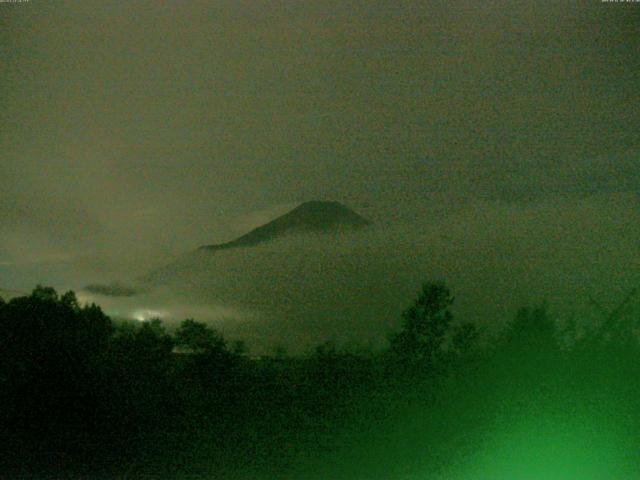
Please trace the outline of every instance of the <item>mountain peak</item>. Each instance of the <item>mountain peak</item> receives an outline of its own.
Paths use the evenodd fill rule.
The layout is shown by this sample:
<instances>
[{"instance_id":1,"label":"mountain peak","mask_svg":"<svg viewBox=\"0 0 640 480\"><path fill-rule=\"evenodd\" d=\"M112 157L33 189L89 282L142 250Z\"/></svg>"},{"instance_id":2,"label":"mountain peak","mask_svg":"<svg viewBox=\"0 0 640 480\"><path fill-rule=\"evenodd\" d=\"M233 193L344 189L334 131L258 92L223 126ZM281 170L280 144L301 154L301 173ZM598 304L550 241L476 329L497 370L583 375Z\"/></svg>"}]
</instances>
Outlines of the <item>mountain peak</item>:
<instances>
[{"instance_id":1,"label":"mountain peak","mask_svg":"<svg viewBox=\"0 0 640 480\"><path fill-rule=\"evenodd\" d=\"M200 250L214 251L224 249L242 247L250 247L292 233L325 233L349 229L361 228L367 226L370 222L341 203L336 201L325 201L313 200L302 203L287 213L261 226L256 228L236 239L222 244L201 246Z\"/></svg>"}]
</instances>

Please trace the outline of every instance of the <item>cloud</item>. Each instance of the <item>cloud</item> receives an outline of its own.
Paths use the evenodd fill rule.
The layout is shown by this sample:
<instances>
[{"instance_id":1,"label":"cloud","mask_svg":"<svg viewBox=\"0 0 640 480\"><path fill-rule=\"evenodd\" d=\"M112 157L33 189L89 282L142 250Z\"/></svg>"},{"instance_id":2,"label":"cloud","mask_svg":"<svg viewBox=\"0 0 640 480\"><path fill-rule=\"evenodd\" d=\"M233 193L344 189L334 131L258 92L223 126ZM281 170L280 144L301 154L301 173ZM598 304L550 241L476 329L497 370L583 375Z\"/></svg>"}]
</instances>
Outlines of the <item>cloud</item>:
<instances>
[{"instance_id":1,"label":"cloud","mask_svg":"<svg viewBox=\"0 0 640 480\"><path fill-rule=\"evenodd\" d=\"M577 258L602 258L599 275L620 269L622 253L601 254L595 246L606 244L606 209L634 218L640 186L637 98L639 63L635 11L601 5L463 1L459 3L404 1L258 3L249 1L161 3L148 1L107 3L91 1L31 5L9 10L0 37L3 46L0 110L0 282L27 288L39 282L78 287L94 282L125 281L200 245L224 242L279 213L281 208L309 199L339 200L398 235L394 242L407 247L385 268L388 251L364 250L383 257L372 262L383 273L416 260L444 276L454 276L475 299L491 294L490 276L513 271L543 285L550 258L573 253L563 238L568 233L580 247ZM592 243L558 223L559 218L599 233ZM413 242L439 246L440 256L412 255ZM404 300L418 280L416 271L396 297ZM483 267L466 254L468 248L479 257L493 255ZM430 233L422 239L412 231L418 221ZM567 268L584 268L583 281L592 266L583 261ZM611 248L628 249L626 239ZM507 251L514 264L501 261ZM622 235L623 226L608 225ZM414 225L399 233L398 225Z\"/></svg>"},{"instance_id":2,"label":"cloud","mask_svg":"<svg viewBox=\"0 0 640 480\"><path fill-rule=\"evenodd\" d=\"M584 322L594 319L587 304L590 295L612 303L640 279L628 266L639 260L634 244L640 231L640 213L628 195L604 195L550 198L543 202L516 204L477 201L441 218L378 225L357 233L318 236L308 235L281 239L256 247L217 252L193 252L162 271L154 280L176 295L196 302L223 305L254 313L263 320L245 332L251 343L261 348L278 343L297 349L311 346L329 338L342 342L381 343L389 331L397 327L401 312L409 305L423 281L445 280L456 293L456 314L458 318L476 321L491 330L513 316L519 307L547 299L556 313L563 315L585 315ZM232 333L241 324L234 324L227 330Z\"/></svg>"}]
</instances>

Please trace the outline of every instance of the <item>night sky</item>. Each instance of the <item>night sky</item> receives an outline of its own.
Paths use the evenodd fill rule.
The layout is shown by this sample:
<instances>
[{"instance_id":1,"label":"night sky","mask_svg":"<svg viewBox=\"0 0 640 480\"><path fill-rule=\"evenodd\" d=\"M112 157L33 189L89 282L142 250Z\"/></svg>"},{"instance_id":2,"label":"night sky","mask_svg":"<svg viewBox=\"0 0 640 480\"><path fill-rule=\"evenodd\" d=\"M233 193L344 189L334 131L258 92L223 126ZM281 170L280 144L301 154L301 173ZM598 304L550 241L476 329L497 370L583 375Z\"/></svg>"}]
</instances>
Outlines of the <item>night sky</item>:
<instances>
[{"instance_id":1,"label":"night sky","mask_svg":"<svg viewBox=\"0 0 640 480\"><path fill-rule=\"evenodd\" d=\"M420 281L435 276L450 281L463 303L492 305L479 311L512 314L512 306L545 297L560 304L584 302L590 294L613 302L640 280L640 138L640 8L634 3L500 1L272 1L34 1L0 4L0 289L29 289L39 282L61 288L79 288L91 282L133 279L202 245L228 241L309 199L338 200L374 222L372 233L334 245L335 252L321 254L331 266L347 251L362 255L344 274L316 277L331 298L331 281L340 290L361 280L347 275L372 266L367 282L378 285L336 306L353 305L395 283L387 315L409 302ZM235 256L215 275L236 283L229 271L252 262ZM274 294L260 280L255 296ZM212 302L234 303L231 291ZM306 242L305 256L314 256L313 242ZM267 274L269 262L254 260ZM251 274L238 283L251 288ZM203 294L193 304L208 304ZM256 306L239 298L248 311Z\"/></svg>"}]
</instances>

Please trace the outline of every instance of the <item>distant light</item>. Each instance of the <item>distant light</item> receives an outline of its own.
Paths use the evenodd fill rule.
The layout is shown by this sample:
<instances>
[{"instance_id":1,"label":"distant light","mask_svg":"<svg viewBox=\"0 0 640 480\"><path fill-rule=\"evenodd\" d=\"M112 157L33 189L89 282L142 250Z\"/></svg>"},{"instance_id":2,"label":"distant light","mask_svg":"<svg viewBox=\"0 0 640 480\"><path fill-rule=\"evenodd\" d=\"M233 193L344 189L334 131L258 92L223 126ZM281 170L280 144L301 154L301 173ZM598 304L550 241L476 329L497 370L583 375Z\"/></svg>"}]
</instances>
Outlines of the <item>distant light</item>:
<instances>
[{"instance_id":1,"label":"distant light","mask_svg":"<svg viewBox=\"0 0 640 480\"><path fill-rule=\"evenodd\" d=\"M139 309L132 312L132 318L138 321L143 322L151 319L158 318L162 318L167 315L167 312L157 310L147 309Z\"/></svg>"}]
</instances>

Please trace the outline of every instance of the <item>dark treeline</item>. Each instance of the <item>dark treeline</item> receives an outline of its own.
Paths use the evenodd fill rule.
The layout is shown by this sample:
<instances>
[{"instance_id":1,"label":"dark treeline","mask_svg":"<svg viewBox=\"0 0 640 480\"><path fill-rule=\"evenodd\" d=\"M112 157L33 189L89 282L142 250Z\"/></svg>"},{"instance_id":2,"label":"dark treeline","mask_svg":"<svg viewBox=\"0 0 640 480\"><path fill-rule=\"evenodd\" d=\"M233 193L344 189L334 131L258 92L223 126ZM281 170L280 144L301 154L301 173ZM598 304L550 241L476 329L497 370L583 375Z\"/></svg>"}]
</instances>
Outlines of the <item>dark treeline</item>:
<instances>
[{"instance_id":1,"label":"dark treeline","mask_svg":"<svg viewBox=\"0 0 640 480\"><path fill-rule=\"evenodd\" d=\"M636 318L621 311L603 312L599 325L558 325L544 305L520 311L495 338L482 338L474 326L452 318L452 297L445 285L427 283L403 315L400 328L389 337L388 347L382 351L346 350L327 342L306 356L291 357L282 351L258 358L247 356L241 342L229 345L217 331L190 318L169 334L159 320L137 323L115 323L95 305L81 306L72 292L61 295L51 288L37 287L30 296L0 302L0 476L8 478L359 478L632 478L640 464L640 348L635 334Z\"/></svg>"}]
</instances>

